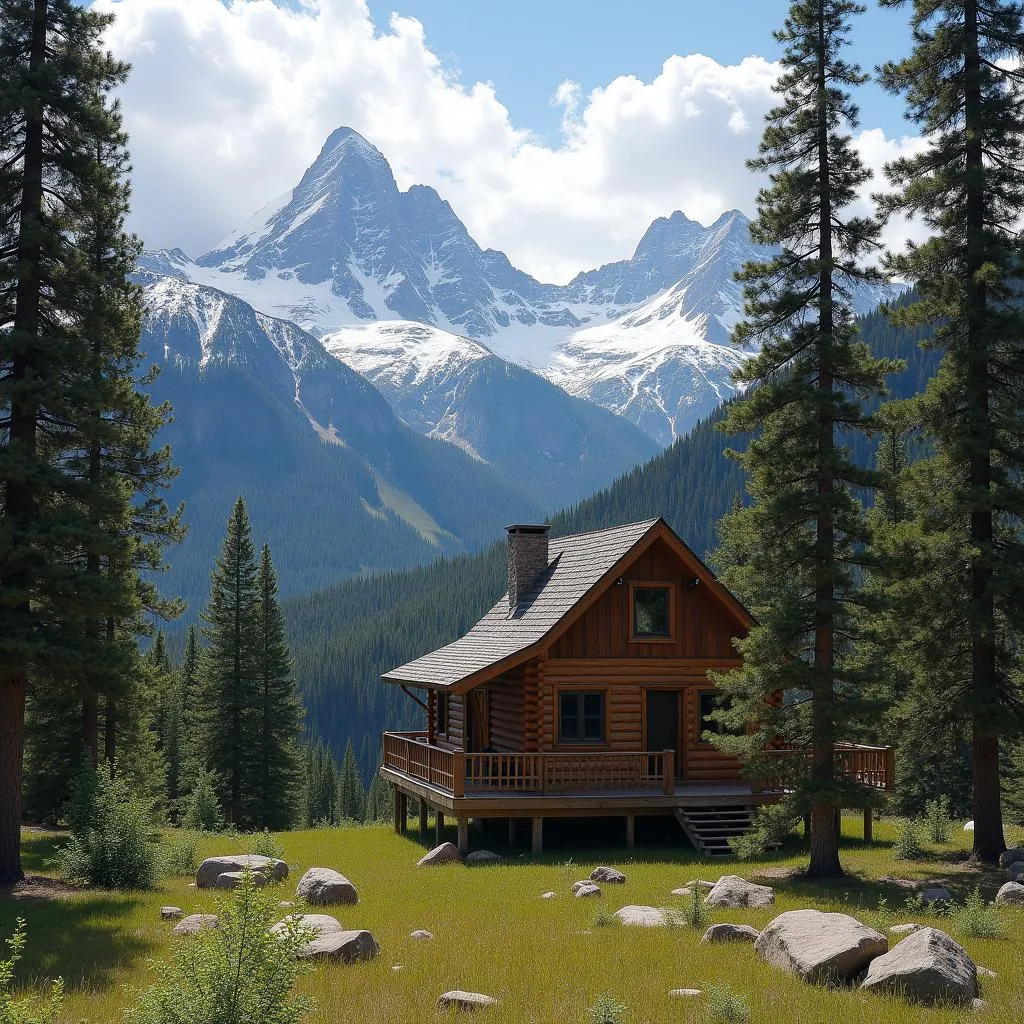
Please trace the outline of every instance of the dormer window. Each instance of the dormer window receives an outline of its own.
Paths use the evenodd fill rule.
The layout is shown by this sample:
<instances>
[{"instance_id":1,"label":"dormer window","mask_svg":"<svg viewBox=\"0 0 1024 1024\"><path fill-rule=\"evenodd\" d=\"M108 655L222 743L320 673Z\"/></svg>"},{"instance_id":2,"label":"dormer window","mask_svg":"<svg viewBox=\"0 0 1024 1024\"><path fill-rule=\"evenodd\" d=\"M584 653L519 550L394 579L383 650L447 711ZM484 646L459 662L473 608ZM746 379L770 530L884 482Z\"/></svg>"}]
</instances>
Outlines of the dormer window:
<instances>
[{"instance_id":1,"label":"dormer window","mask_svg":"<svg viewBox=\"0 0 1024 1024\"><path fill-rule=\"evenodd\" d=\"M672 588L669 584L636 583L631 585L631 631L632 639L640 641L653 640L672 640L673 602Z\"/></svg>"}]
</instances>

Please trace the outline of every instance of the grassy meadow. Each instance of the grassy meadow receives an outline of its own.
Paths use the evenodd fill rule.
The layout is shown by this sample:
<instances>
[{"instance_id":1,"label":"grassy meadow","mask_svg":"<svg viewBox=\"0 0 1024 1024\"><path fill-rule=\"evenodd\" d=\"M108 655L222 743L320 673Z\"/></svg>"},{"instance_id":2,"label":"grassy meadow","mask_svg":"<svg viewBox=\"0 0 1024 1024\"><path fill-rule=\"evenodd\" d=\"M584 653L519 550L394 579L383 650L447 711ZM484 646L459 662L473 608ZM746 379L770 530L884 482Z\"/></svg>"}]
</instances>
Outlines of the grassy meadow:
<instances>
[{"instance_id":1,"label":"grassy meadow","mask_svg":"<svg viewBox=\"0 0 1024 1024\"><path fill-rule=\"evenodd\" d=\"M602 924L600 918L626 904L671 905L670 891L693 878L717 879L723 873L741 874L775 886L777 905L766 910L712 910L710 919L762 926L781 911L806 907L849 912L878 927L910 920L950 928L941 918L903 911L907 892L898 882L946 879L959 900L977 883L990 900L1001 881L998 874L965 864L962 833L921 861L894 861L892 824L877 822L873 846L861 843L859 818L844 819L844 863L851 876L833 885L811 884L786 875L805 858L798 838L769 858L749 863L702 861L682 846L568 853L564 850L541 857L514 853L500 866L416 868L423 848L414 829L405 838L384 827L305 831L279 835L292 875L279 887L280 899L292 899L296 882L309 865L335 867L359 887L360 905L336 909L343 926L371 929L383 951L375 962L353 966L321 964L300 983L317 1002L309 1024L345 1021L408 1024L441 1018L434 1001L445 990L462 988L497 996L502 1005L477 1016L499 1024L587 1024L587 1008L606 992L627 1006L626 1024L704 1021L705 1001L670 999L668 990L726 983L749 1000L751 1020L822 1024L921 1022L945 1024L973 1017L969 1010L911 1008L902 1002L852 990L816 989L758 961L751 946L701 946L702 928L638 929ZM152 962L168 951L173 924L159 920L159 906L173 903L188 913L215 909L218 894L189 887L189 878L164 879L153 892L78 892L60 895L32 885L19 893L0 892L0 937L11 933L18 916L28 922L28 949L17 978L25 986L59 975L67 982L66 1022L117 1022L135 987L152 977ZM998 979L981 978L982 995L991 1005L982 1018L995 1024L1020 1024L1024 1017L1024 910L1006 910L1002 914L1005 939L957 938L979 964L998 972ZM605 886L601 899L573 900L569 886L602 862L621 868L628 875L625 886ZM61 838L48 833L25 833L26 872L44 875ZM202 837L198 856L249 851L251 837ZM422 927L435 933L435 942L415 942L407 934ZM558 891L557 900L539 899L546 890Z\"/></svg>"}]
</instances>

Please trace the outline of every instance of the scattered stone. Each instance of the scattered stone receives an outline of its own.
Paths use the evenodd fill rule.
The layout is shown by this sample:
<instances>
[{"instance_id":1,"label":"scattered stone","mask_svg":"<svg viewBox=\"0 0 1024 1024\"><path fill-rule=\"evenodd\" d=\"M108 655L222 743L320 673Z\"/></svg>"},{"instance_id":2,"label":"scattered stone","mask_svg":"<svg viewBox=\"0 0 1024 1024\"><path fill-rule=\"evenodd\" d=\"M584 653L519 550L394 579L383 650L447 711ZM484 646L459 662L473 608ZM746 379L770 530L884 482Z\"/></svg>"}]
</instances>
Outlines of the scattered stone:
<instances>
[{"instance_id":1,"label":"scattered stone","mask_svg":"<svg viewBox=\"0 0 1024 1024\"><path fill-rule=\"evenodd\" d=\"M985 1012L990 1008L990 1004L985 1000L979 997L975 997L971 1002L970 1009L974 1012Z\"/></svg>"},{"instance_id":2,"label":"scattered stone","mask_svg":"<svg viewBox=\"0 0 1024 1024\"><path fill-rule=\"evenodd\" d=\"M680 988L678 989L673 989L668 992L668 996L675 998L699 998L702 994L702 990L687 988Z\"/></svg>"},{"instance_id":3,"label":"scattered stone","mask_svg":"<svg viewBox=\"0 0 1024 1024\"><path fill-rule=\"evenodd\" d=\"M976 968L977 973L979 977L984 977L993 979L998 978L998 974L990 969L986 967L978 965Z\"/></svg>"},{"instance_id":4,"label":"scattered stone","mask_svg":"<svg viewBox=\"0 0 1024 1024\"><path fill-rule=\"evenodd\" d=\"M179 920L183 918L183 912L180 907L170 906L164 906L160 908L160 916L162 920Z\"/></svg>"},{"instance_id":5,"label":"scattered stone","mask_svg":"<svg viewBox=\"0 0 1024 1024\"><path fill-rule=\"evenodd\" d=\"M500 862L503 858L493 851L485 850L480 850L469 853L465 859L467 864L484 864Z\"/></svg>"},{"instance_id":6,"label":"scattered stone","mask_svg":"<svg viewBox=\"0 0 1024 1024\"><path fill-rule=\"evenodd\" d=\"M234 889L240 886L245 876L245 872L241 871L230 871L219 874L214 883L214 887L220 889ZM259 872L253 872L251 875L253 883L256 887L263 887L268 884L268 880L267 876Z\"/></svg>"},{"instance_id":7,"label":"scattered stone","mask_svg":"<svg viewBox=\"0 0 1024 1024\"><path fill-rule=\"evenodd\" d=\"M664 927L668 924L665 911L651 906L633 905L628 905L621 908L612 915L621 925L631 927Z\"/></svg>"},{"instance_id":8,"label":"scattered stone","mask_svg":"<svg viewBox=\"0 0 1024 1024\"><path fill-rule=\"evenodd\" d=\"M807 909L786 912L772 920L761 933L755 944L758 955L768 963L797 974L802 980L813 983L831 983L847 981L855 977L873 960L888 950L888 938L847 915Z\"/></svg>"},{"instance_id":9,"label":"scattered stone","mask_svg":"<svg viewBox=\"0 0 1024 1024\"><path fill-rule=\"evenodd\" d=\"M1012 881L1018 881L1020 876L1024 873L1024 860L1012 862L1005 870L1006 877Z\"/></svg>"},{"instance_id":10,"label":"scattered stone","mask_svg":"<svg viewBox=\"0 0 1024 1024\"><path fill-rule=\"evenodd\" d=\"M219 927L219 919L217 915L209 914L194 914L184 918L174 927L173 934L181 936L197 934L203 931Z\"/></svg>"},{"instance_id":11,"label":"scattered stone","mask_svg":"<svg viewBox=\"0 0 1024 1024\"><path fill-rule=\"evenodd\" d=\"M681 888L673 891L676 894L686 893L693 889L704 889L711 890L715 888L716 882L700 879L693 879L684 884Z\"/></svg>"},{"instance_id":12,"label":"scattered stone","mask_svg":"<svg viewBox=\"0 0 1024 1024\"><path fill-rule=\"evenodd\" d=\"M239 854L241 855L214 857L204 860L197 871L196 882L198 888L211 888L216 887L218 876L227 873L240 873L247 869L255 873L275 881L280 881L288 877L288 865L283 861L252 854Z\"/></svg>"},{"instance_id":13,"label":"scattered stone","mask_svg":"<svg viewBox=\"0 0 1024 1024\"><path fill-rule=\"evenodd\" d=\"M995 899L995 903L1003 905L1024 905L1024 883L1010 881L1004 884L999 890Z\"/></svg>"},{"instance_id":14,"label":"scattered stone","mask_svg":"<svg viewBox=\"0 0 1024 1024\"><path fill-rule=\"evenodd\" d=\"M889 930L891 934L903 936L919 930L921 926L915 923L908 923L906 924L891 926Z\"/></svg>"},{"instance_id":15,"label":"scattered stone","mask_svg":"<svg viewBox=\"0 0 1024 1024\"><path fill-rule=\"evenodd\" d=\"M402 970L402 965L393 965L391 968L392 972L398 972Z\"/></svg>"},{"instance_id":16,"label":"scattered stone","mask_svg":"<svg viewBox=\"0 0 1024 1024\"><path fill-rule=\"evenodd\" d=\"M294 901L288 900L279 901L277 905L279 909L288 909L294 907Z\"/></svg>"},{"instance_id":17,"label":"scattered stone","mask_svg":"<svg viewBox=\"0 0 1024 1024\"><path fill-rule=\"evenodd\" d=\"M937 1003L969 1004L978 994L977 970L964 949L946 934L934 928L922 928L901 941L889 951L871 961L861 988L901 996L908 1001L930 1005Z\"/></svg>"},{"instance_id":18,"label":"scattered stone","mask_svg":"<svg viewBox=\"0 0 1024 1024\"><path fill-rule=\"evenodd\" d=\"M272 934L283 935L287 933L289 922L312 930L314 938L321 935L337 933L343 930L341 923L333 916L318 914L292 914L270 928Z\"/></svg>"},{"instance_id":19,"label":"scattered stone","mask_svg":"<svg viewBox=\"0 0 1024 1024\"><path fill-rule=\"evenodd\" d=\"M545 900L557 899L557 893L553 891L549 891L542 894L541 898Z\"/></svg>"},{"instance_id":20,"label":"scattered stone","mask_svg":"<svg viewBox=\"0 0 1024 1024\"><path fill-rule=\"evenodd\" d=\"M603 891L596 885L592 883L584 883L581 885L573 887L574 896L577 898L585 898L600 897Z\"/></svg>"},{"instance_id":21,"label":"scattered stone","mask_svg":"<svg viewBox=\"0 0 1024 1024\"><path fill-rule=\"evenodd\" d=\"M590 876L590 880L595 883L616 884L624 884L626 881L626 876L621 872L613 868L605 866L601 866L594 869Z\"/></svg>"},{"instance_id":22,"label":"scattered stone","mask_svg":"<svg viewBox=\"0 0 1024 1024\"><path fill-rule=\"evenodd\" d=\"M748 925L739 925L728 923L717 923L710 926L702 937L701 942L715 944L742 942L755 943L761 934L756 929Z\"/></svg>"},{"instance_id":23,"label":"scattered stone","mask_svg":"<svg viewBox=\"0 0 1024 1024\"><path fill-rule=\"evenodd\" d=\"M319 934L298 953L300 959L326 959L334 962L349 963L372 960L380 954L380 947L370 932L365 930L344 930Z\"/></svg>"},{"instance_id":24,"label":"scattered stone","mask_svg":"<svg viewBox=\"0 0 1024 1024\"><path fill-rule=\"evenodd\" d=\"M434 934L427 930L423 929L419 929L410 933L409 938L418 941L427 941L432 940L435 938Z\"/></svg>"},{"instance_id":25,"label":"scattered stone","mask_svg":"<svg viewBox=\"0 0 1024 1024\"><path fill-rule=\"evenodd\" d=\"M313 906L352 905L358 903L358 895L355 886L341 873L329 868L313 867L306 871L299 882L296 891L296 898Z\"/></svg>"},{"instance_id":26,"label":"scattered stone","mask_svg":"<svg viewBox=\"0 0 1024 1024\"><path fill-rule=\"evenodd\" d=\"M435 866L462 862L457 848L453 843L447 842L433 849L425 855L417 862L417 866Z\"/></svg>"},{"instance_id":27,"label":"scattered stone","mask_svg":"<svg viewBox=\"0 0 1024 1024\"><path fill-rule=\"evenodd\" d=\"M474 1011L480 1009L497 1006L498 1000L485 994L454 990L443 994L437 1000L438 1009L445 1010Z\"/></svg>"},{"instance_id":28,"label":"scattered stone","mask_svg":"<svg viewBox=\"0 0 1024 1024\"><path fill-rule=\"evenodd\" d=\"M1017 861L1024 861L1024 847L1010 848L1000 854L999 861L999 867L1004 868Z\"/></svg>"},{"instance_id":29,"label":"scattered stone","mask_svg":"<svg viewBox=\"0 0 1024 1024\"><path fill-rule=\"evenodd\" d=\"M775 901L774 890L770 887L750 882L736 875L726 875L719 879L705 899L706 905L726 908L763 907L773 905Z\"/></svg>"},{"instance_id":30,"label":"scattered stone","mask_svg":"<svg viewBox=\"0 0 1024 1024\"><path fill-rule=\"evenodd\" d=\"M920 895L921 899L924 904L947 904L953 901L953 896L949 889L942 885L931 884L924 888Z\"/></svg>"}]
</instances>

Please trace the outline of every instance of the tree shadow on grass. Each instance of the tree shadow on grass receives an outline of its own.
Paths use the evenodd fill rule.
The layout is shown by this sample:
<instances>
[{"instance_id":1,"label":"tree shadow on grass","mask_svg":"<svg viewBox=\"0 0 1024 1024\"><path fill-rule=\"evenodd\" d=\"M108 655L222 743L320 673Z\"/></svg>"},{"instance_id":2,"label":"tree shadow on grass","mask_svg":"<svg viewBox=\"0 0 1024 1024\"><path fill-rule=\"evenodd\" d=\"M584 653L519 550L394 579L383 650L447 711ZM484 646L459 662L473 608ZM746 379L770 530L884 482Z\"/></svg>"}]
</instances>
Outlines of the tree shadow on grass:
<instances>
[{"instance_id":1,"label":"tree shadow on grass","mask_svg":"<svg viewBox=\"0 0 1024 1024\"><path fill-rule=\"evenodd\" d=\"M139 894L83 893L63 898L41 898L37 896L11 896L8 891L0 890L0 939L9 936L14 930L18 917L26 921L27 941L24 956L17 969L18 982L31 984L61 976L69 992L84 989L103 989L115 983L117 973L131 970L138 961L155 953L158 943L128 925L127 919L144 900Z\"/></svg>"}]
</instances>

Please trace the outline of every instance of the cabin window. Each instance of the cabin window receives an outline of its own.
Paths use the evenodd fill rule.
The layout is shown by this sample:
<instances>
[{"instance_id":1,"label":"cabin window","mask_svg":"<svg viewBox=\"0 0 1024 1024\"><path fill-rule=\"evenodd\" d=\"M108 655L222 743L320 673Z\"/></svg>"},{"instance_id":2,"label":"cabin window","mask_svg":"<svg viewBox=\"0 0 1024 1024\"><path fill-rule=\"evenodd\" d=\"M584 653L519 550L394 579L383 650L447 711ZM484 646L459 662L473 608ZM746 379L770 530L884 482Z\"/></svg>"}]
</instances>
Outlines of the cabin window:
<instances>
[{"instance_id":1,"label":"cabin window","mask_svg":"<svg viewBox=\"0 0 1024 1024\"><path fill-rule=\"evenodd\" d=\"M437 693L436 721L436 729L438 734L443 735L447 735L449 726L449 695L446 693Z\"/></svg>"},{"instance_id":2,"label":"cabin window","mask_svg":"<svg viewBox=\"0 0 1024 1024\"><path fill-rule=\"evenodd\" d=\"M737 735L737 730L728 728L711 716L719 709L719 694L715 691L704 691L699 694L700 727L698 740L703 742L703 734L708 733L719 735Z\"/></svg>"},{"instance_id":3,"label":"cabin window","mask_svg":"<svg viewBox=\"0 0 1024 1024\"><path fill-rule=\"evenodd\" d=\"M600 692L562 692L559 699L559 742L599 743L604 741L604 694Z\"/></svg>"},{"instance_id":4,"label":"cabin window","mask_svg":"<svg viewBox=\"0 0 1024 1024\"><path fill-rule=\"evenodd\" d=\"M640 639L671 639L671 589L667 586L653 586L639 585L632 588L633 606L632 613L633 637Z\"/></svg>"}]
</instances>

